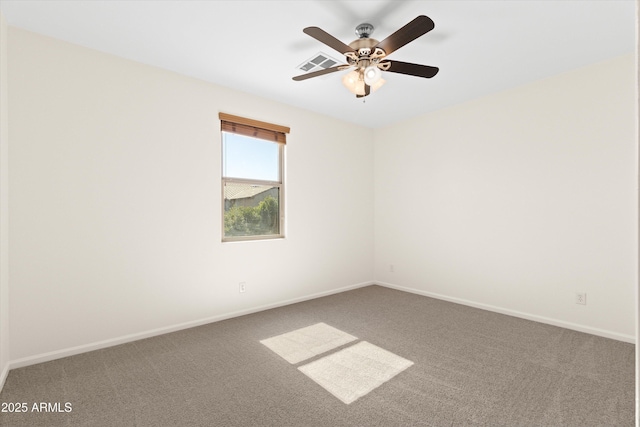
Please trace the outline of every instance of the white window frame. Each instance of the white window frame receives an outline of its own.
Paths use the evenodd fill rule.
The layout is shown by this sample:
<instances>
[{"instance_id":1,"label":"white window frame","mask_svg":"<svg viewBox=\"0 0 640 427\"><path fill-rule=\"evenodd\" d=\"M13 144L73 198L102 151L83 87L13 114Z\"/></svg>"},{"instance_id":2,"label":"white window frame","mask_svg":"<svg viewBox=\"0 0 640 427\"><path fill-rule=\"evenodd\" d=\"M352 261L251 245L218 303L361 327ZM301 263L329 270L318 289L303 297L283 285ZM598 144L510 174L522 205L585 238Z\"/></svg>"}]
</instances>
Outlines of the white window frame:
<instances>
[{"instance_id":1,"label":"white window frame","mask_svg":"<svg viewBox=\"0 0 640 427\"><path fill-rule=\"evenodd\" d=\"M281 239L285 238L285 147L286 143L273 141L263 138L258 138L264 141L278 145L278 181L272 181L234 177L225 177L224 173L225 151L224 153L225 133L234 134L221 128L221 159L222 163L221 174L221 230L222 242L252 241ZM225 185L228 183L236 183L265 186L269 186L278 188L279 197L278 204L279 217L278 234L260 235L232 236L225 236ZM220 121L231 121L251 126L262 129L272 130L277 129L277 131L284 134L289 132L289 128L226 114L220 112Z\"/></svg>"}]
</instances>

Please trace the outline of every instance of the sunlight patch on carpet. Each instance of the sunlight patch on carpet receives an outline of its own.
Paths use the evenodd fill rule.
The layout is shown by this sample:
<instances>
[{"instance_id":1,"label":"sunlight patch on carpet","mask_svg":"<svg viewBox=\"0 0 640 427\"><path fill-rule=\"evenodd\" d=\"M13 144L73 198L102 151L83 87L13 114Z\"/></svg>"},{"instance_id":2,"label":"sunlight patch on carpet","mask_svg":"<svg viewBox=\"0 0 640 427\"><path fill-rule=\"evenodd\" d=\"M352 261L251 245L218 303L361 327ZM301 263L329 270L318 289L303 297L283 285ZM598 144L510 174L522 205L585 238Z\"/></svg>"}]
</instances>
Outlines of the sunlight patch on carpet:
<instances>
[{"instance_id":1,"label":"sunlight patch on carpet","mask_svg":"<svg viewBox=\"0 0 640 427\"><path fill-rule=\"evenodd\" d=\"M324 323L319 323L260 341L264 345L293 365L353 341L358 338L332 327Z\"/></svg>"},{"instance_id":2,"label":"sunlight patch on carpet","mask_svg":"<svg viewBox=\"0 0 640 427\"><path fill-rule=\"evenodd\" d=\"M370 392L411 366L413 362L403 358L365 341L362 341L354 345L300 367L298 369L343 402L349 404Z\"/></svg>"}]
</instances>

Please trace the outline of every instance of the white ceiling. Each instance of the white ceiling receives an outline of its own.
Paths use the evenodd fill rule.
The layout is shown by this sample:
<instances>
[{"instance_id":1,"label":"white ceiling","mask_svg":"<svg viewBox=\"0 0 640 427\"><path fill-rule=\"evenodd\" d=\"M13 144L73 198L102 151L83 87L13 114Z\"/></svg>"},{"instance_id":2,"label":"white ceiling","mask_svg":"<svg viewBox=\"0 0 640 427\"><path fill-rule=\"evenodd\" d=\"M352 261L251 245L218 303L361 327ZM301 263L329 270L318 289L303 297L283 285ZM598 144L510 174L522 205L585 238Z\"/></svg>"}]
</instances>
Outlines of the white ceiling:
<instances>
[{"instance_id":1,"label":"white ceiling","mask_svg":"<svg viewBox=\"0 0 640 427\"><path fill-rule=\"evenodd\" d=\"M0 8L8 24L99 50L373 128L385 126L402 120L603 60L635 51L636 0L526 0L336 1L234 1L70 0L0 0ZM341 85L341 72L294 83L291 78L303 72L295 68L320 51L342 60L342 55L301 32L306 26L318 26L347 44L356 38L355 26L366 21L376 26L372 38L382 40L419 15L428 15L435 23L435 29L390 55L390 59L440 67L440 73L431 80L385 72L386 84L363 103Z\"/></svg>"}]
</instances>

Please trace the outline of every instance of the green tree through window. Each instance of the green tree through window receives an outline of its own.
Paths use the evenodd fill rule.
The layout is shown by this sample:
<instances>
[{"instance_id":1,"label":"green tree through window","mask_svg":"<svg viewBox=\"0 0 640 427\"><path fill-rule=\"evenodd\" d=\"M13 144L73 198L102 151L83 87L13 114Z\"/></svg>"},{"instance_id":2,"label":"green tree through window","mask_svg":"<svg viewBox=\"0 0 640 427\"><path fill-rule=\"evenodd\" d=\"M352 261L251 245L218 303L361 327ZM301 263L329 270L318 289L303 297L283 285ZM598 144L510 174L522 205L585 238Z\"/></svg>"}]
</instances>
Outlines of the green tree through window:
<instances>
[{"instance_id":1,"label":"green tree through window","mask_svg":"<svg viewBox=\"0 0 640 427\"><path fill-rule=\"evenodd\" d=\"M234 206L225 211L224 218L225 235L230 236L240 236L269 235L278 234L278 223L279 215L278 202L273 196L267 196L264 200L260 201L257 206Z\"/></svg>"}]
</instances>

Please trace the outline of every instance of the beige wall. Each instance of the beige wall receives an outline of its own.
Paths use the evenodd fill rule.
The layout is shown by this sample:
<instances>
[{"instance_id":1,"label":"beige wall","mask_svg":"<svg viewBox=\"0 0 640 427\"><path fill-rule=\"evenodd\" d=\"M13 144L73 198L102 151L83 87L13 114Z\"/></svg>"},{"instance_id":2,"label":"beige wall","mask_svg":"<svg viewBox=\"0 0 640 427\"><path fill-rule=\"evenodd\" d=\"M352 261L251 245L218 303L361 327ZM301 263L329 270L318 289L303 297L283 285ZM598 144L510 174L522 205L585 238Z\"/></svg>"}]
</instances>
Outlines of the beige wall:
<instances>
[{"instance_id":1,"label":"beige wall","mask_svg":"<svg viewBox=\"0 0 640 427\"><path fill-rule=\"evenodd\" d=\"M635 297L637 262L637 133L635 55L631 54L470 102L389 127L376 133L375 154L376 187L375 198L375 280L420 293L628 341L635 340ZM574 304L575 292L587 292L587 306ZM390 272L389 265L394 264L395 272Z\"/></svg>"},{"instance_id":2,"label":"beige wall","mask_svg":"<svg viewBox=\"0 0 640 427\"><path fill-rule=\"evenodd\" d=\"M17 366L215 319L246 311L368 283L372 280L373 246L373 150L370 130L228 89L10 27L10 54L11 140L10 203L11 359ZM286 150L287 236L285 240L221 244L221 208L219 111L292 127ZM246 282L247 292L239 294L238 282Z\"/></svg>"},{"instance_id":3,"label":"beige wall","mask_svg":"<svg viewBox=\"0 0 640 427\"><path fill-rule=\"evenodd\" d=\"M638 312L640 309L640 234L638 236L638 273L636 276L636 361L636 418L640 412L640 399L637 398L640 396L640 378L637 373L640 369L640 351L638 351L637 343L640 342L640 316ZM636 134L638 147L640 147L640 0L636 1L636 92L636 100L637 104L636 117ZM638 189L640 189L640 150L638 150L638 182ZM640 214L637 218L640 224ZM637 230L640 232L640 225ZM638 211L640 212L640 204Z\"/></svg>"},{"instance_id":4,"label":"beige wall","mask_svg":"<svg viewBox=\"0 0 640 427\"><path fill-rule=\"evenodd\" d=\"M4 17L0 13L0 390L8 372L10 358L9 349L9 303L8 274L8 83L7 56L8 52L7 25Z\"/></svg>"}]
</instances>

